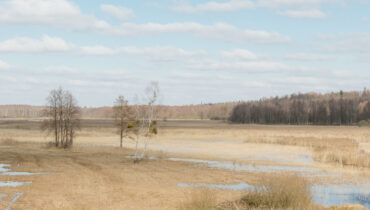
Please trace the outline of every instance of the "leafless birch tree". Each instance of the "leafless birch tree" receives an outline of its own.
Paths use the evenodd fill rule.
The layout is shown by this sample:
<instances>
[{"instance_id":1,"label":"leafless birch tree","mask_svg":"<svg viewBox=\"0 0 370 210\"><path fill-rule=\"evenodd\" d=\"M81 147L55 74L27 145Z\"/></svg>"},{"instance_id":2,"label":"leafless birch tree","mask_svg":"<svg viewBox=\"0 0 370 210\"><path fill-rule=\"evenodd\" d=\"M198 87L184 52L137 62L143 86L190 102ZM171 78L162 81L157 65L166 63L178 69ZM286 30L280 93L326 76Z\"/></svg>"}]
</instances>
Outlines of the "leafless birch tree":
<instances>
[{"instance_id":1,"label":"leafless birch tree","mask_svg":"<svg viewBox=\"0 0 370 210\"><path fill-rule=\"evenodd\" d=\"M135 105L135 125L134 132L136 136L135 159L138 160L142 159L145 155L149 141L152 135L157 134L156 107L158 101L159 91L159 85L155 82L151 82L145 90L145 97L144 99L146 103L142 105ZM145 138L144 142L144 146L140 156L138 156L138 146L139 142L142 137Z\"/></svg>"}]
</instances>

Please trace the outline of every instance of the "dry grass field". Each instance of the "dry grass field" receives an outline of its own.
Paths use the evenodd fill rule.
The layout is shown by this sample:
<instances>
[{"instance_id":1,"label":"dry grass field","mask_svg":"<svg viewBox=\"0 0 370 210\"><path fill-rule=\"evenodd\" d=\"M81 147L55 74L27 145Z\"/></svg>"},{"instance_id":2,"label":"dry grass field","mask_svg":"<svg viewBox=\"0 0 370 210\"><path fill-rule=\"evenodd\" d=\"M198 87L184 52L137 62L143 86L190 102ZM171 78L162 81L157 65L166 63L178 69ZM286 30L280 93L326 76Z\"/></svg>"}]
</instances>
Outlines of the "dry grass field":
<instances>
[{"instance_id":1,"label":"dry grass field","mask_svg":"<svg viewBox=\"0 0 370 210\"><path fill-rule=\"evenodd\" d=\"M235 209L252 208L251 200L258 198L262 204L254 206L263 208L271 204L262 203L265 191L249 191L224 189L217 187L207 188L183 187L178 184L183 183L195 186L201 182L204 187L208 184L227 185L242 183L259 186L268 186L264 189L276 189L276 185L271 179L283 184L292 181L300 186L306 186L318 183L342 183L346 184L359 182L370 184L370 127L288 126L233 125L217 121L168 121L160 123L158 135L150 140L148 158L136 164L128 156L133 154L134 143L127 138L124 143L124 148L119 148L119 138L111 120L82 120L82 127L71 149L56 149L48 144L53 138L39 131L40 122L36 120L32 121L0 121L0 163L11 164L11 171L26 172L50 172L45 174L18 176L0 175L0 182L16 181L29 183L18 187L0 187L0 209L7 208L11 204L11 209L211 209L217 208ZM299 187L288 187L283 189L297 195L300 209L303 204L309 209L325 208L313 204L309 195ZM297 177L296 170L307 169L311 175L305 177L303 181L299 178L280 179L275 177ZM211 166L219 163L232 163L234 168ZM273 172L259 169L282 168L287 170ZM275 194L270 190L269 198L283 199ZM335 173L339 176L319 176L323 173ZM203 162L189 161L193 159L208 160L208 165ZM252 170L244 170L242 164L249 164ZM16 194L23 193L15 202L11 202ZM188 161L172 161L174 157L183 158ZM273 205L277 208L287 208L290 206ZM298 203L292 200L286 203Z\"/></svg>"}]
</instances>

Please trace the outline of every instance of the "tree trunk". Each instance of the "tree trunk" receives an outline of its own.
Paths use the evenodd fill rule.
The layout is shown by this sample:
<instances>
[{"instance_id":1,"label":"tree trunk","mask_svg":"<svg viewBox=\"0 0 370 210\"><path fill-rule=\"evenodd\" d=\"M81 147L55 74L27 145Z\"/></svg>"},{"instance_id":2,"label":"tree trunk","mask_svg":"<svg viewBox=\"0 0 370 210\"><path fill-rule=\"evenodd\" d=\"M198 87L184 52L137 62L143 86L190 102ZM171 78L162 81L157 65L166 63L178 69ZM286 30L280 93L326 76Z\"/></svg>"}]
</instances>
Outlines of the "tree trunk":
<instances>
[{"instance_id":1,"label":"tree trunk","mask_svg":"<svg viewBox=\"0 0 370 210\"><path fill-rule=\"evenodd\" d=\"M123 145L123 130L121 127L120 134L120 146L122 149Z\"/></svg>"}]
</instances>

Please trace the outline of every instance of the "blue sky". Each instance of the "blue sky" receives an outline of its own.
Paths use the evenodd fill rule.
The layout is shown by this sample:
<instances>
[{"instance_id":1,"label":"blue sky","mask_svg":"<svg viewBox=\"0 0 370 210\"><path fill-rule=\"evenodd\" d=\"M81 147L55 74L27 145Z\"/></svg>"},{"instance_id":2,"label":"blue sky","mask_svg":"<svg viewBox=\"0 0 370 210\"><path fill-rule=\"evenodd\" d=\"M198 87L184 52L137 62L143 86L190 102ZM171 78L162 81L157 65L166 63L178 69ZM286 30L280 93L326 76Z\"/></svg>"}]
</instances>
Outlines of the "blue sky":
<instances>
[{"instance_id":1,"label":"blue sky","mask_svg":"<svg viewBox=\"0 0 370 210\"><path fill-rule=\"evenodd\" d=\"M111 105L119 94L131 99L137 94L141 94L149 82L158 81L161 89L162 99L161 103L173 105L223 102L256 99L299 92L319 92L323 93L342 90L361 90L370 85L370 0L211 0L201 1L179 0L145 1L112 0L108 1L36 0L2 0L0 4L0 104L20 104L43 105L50 90L61 86L71 91L82 106L98 106Z\"/></svg>"}]
</instances>

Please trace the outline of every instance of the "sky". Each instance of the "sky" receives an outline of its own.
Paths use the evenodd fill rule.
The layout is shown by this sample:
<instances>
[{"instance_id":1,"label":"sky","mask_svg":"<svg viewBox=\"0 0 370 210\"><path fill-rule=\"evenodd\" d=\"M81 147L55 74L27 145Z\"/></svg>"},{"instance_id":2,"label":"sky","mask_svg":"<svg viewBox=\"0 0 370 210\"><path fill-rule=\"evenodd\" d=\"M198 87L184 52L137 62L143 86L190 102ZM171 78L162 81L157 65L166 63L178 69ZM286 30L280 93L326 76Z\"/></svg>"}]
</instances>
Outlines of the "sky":
<instances>
[{"instance_id":1,"label":"sky","mask_svg":"<svg viewBox=\"0 0 370 210\"><path fill-rule=\"evenodd\" d=\"M135 95L141 95L148 84L153 81L158 82L161 90L161 104L170 105L197 104L259 99L264 97L279 96L295 93L363 90L370 87L370 0L186 0L133 1L125 0L85 1L79 0L0 0L0 104L20 104L43 105L50 90L61 87L72 92L81 106L110 106L118 95L123 95L132 102Z\"/></svg>"}]
</instances>

